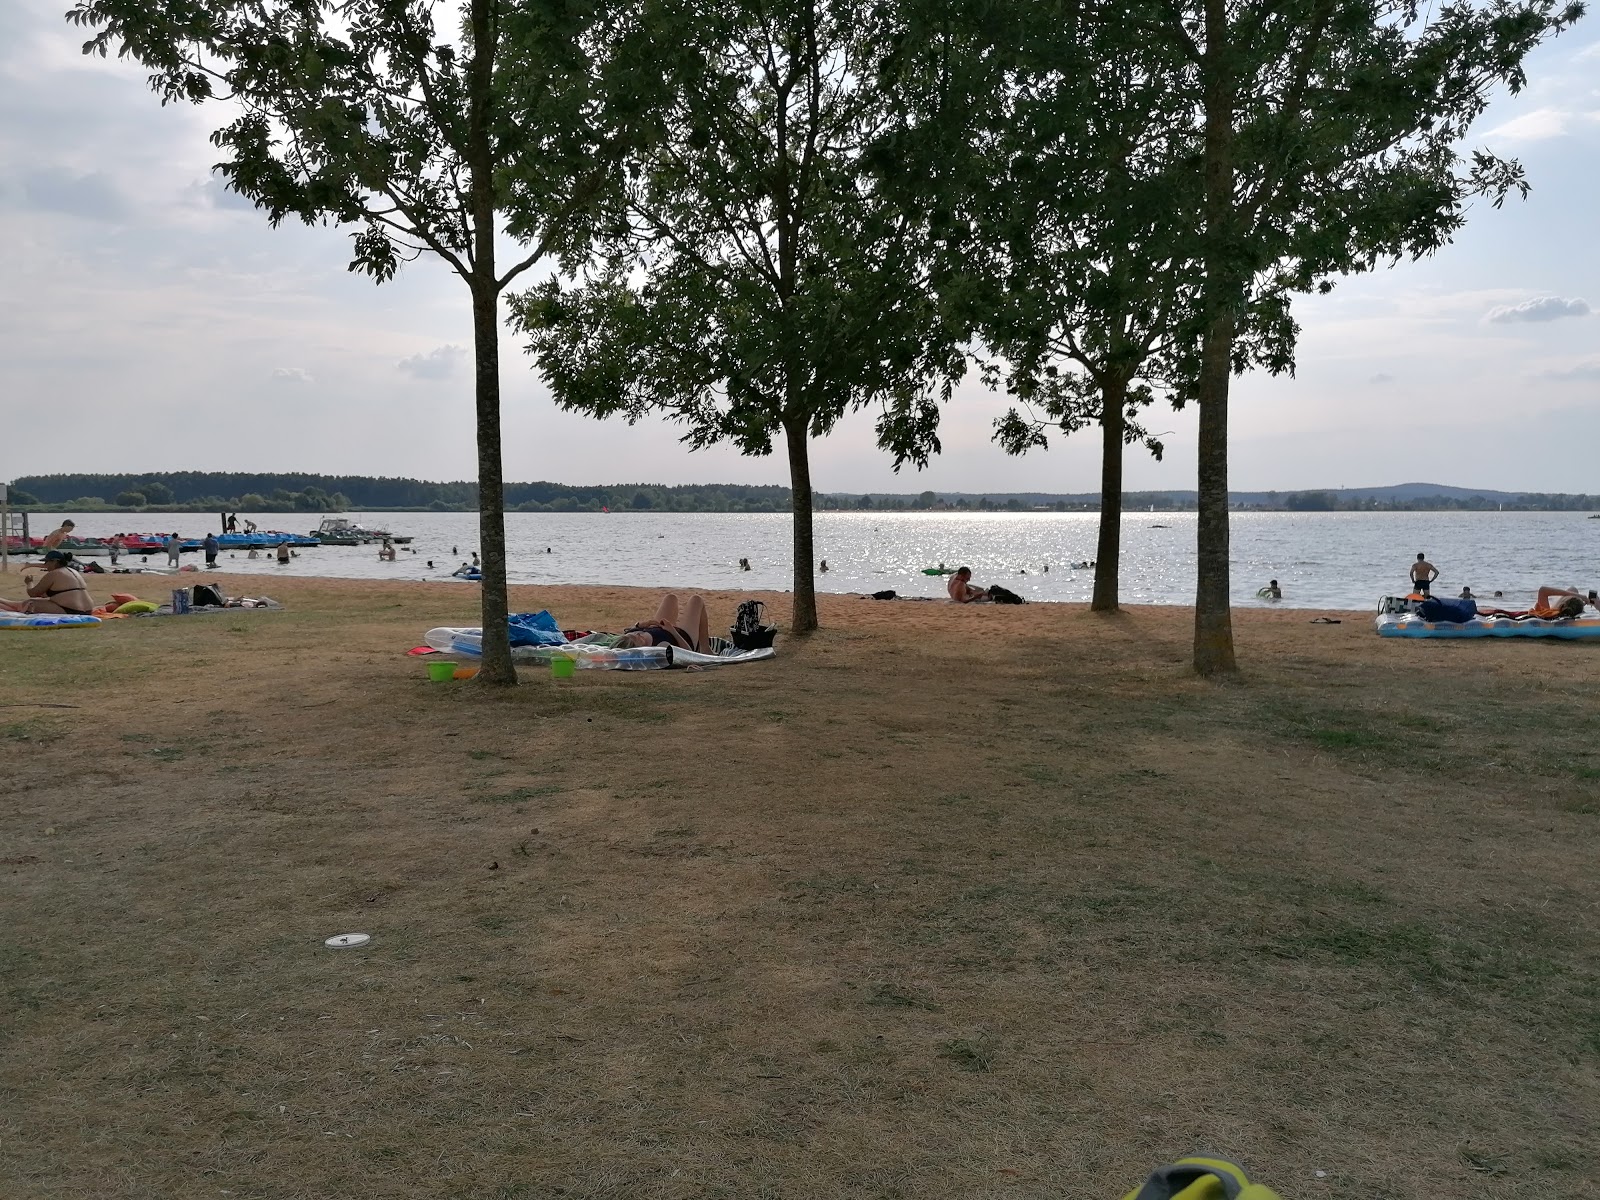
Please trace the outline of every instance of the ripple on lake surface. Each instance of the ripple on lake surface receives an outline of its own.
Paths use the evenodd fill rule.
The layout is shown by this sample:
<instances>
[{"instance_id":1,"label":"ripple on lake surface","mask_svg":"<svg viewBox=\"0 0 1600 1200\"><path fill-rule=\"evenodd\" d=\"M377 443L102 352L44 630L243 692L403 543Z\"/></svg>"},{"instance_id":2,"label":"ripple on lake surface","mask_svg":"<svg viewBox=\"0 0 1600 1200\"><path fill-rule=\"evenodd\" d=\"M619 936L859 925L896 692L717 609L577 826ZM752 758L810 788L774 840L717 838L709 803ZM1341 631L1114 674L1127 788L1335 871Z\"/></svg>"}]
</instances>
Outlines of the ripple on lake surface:
<instances>
[{"instance_id":1,"label":"ripple on lake surface","mask_svg":"<svg viewBox=\"0 0 1600 1200\"><path fill-rule=\"evenodd\" d=\"M1588 522L1584 513L1451 513L1235 513L1232 522L1233 591L1237 603L1256 606L1255 589L1276 577L1284 591L1283 607L1368 609L1383 595L1402 593L1415 553L1424 551L1443 573L1435 592L1455 595L1465 583L1482 596L1502 588L1507 600L1522 603L1542 584L1600 586L1600 521ZM1070 570L1070 563L1094 558L1098 516L1093 513L863 513L818 514L815 552L831 569L817 583L828 592L896 591L906 596L943 596L944 580L921 574L923 567L970 565L978 583L998 582L1032 600L1088 602L1093 572ZM791 523L788 514L683 514L619 512L608 514L512 513L506 517L511 580L518 584L561 583L785 591L790 585ZM414 550L393 564L378 562L375 547L324 547L305 551L288 566L224 554L221 564L231 572L412 580L445 578L477 545L475 513L365 513L357 519L415 537ZM1129 513L1123 519L1121 592L1124 603L1189 604L1194 596L1194 513ZM217 524L203 514L74 514L79 535L96 538L131 529L174 529L196 537ZM263 528L312 529L317 514L270 514L254 517ZM58 517L32 514L34 537L56 526ZM737 569L741 556L750 559L751 572Z\"/></svg>"}]
</instances>

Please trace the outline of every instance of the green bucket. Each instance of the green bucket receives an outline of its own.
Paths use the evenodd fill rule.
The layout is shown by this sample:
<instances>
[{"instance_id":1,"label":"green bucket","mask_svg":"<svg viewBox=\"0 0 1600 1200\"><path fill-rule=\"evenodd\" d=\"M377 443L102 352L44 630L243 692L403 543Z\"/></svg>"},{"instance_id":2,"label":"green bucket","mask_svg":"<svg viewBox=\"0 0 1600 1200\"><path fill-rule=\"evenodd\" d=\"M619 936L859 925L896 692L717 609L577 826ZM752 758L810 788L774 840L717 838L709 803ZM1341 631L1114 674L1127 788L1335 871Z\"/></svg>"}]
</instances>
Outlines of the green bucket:
<instances>
[{"instance_id":1,"label":"green bucket","mask_svg":"<svg viewBox=\"0 0 1600 1200\"><path fill-rule=\"evenodd\" d=\"M457 664L452 661L429 661L426 666L430 681L439 682L453 680Z\"/></svg>"},{"instance_id":2,"label":"green bucket","mask_svg":"<svg viewBox=\"0 0 1600 1200\"><path fill-rule=\"evenodd\" d=\"M573 677L576 667L575 659L564 654L559 654L551 658L551 674L553 678L561 679Z\"/></svg>"}]
</instances>

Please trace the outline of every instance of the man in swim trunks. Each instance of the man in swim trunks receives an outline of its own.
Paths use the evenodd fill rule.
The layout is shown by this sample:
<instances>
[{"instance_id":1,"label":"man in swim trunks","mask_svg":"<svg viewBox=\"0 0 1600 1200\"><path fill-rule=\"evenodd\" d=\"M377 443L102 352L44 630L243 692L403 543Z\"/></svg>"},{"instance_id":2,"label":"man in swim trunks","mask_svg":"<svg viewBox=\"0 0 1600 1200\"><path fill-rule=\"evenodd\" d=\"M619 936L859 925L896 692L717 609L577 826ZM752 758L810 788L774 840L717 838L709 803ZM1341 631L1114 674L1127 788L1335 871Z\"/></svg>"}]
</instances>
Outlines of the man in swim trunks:
<instances>
[{"instance_id":1,"label":"man in swim trunks","mask_svg":"<svg viewBox=\"0 0 1600 1200\"><path fill-rule=\"evenodd\" d=\"M973 603L990 599L985 589L971 586L972 571L970 567L962 566L950 578L947 585L947 591L951 600L957 603Z\"/></svg>"},{"instance_id":2,"label":"man in swim trunks","mask_svg":"<svg viewBox=\"0 0 1600 1200\"><path fill-rule=\"evenodd\" d=\"M0 601L0 610L32 614L90 615L94 606L81 574L71 566L72 560L70 553L53 549L44 555L45 573L36 580L31 576L25 576L24 581L29 599L22 601Z\"/></svg>"},{"instance_id":3,"label":"man in swim trunks","mask_svg":"<svg viewBox=\"0 0 1600 1200\"><path fill-rule=\"evenodd\" d=\"M1413 589L1424 597L1430 596L1432 583L1440 574L1437 568L1427 561L1424 553L1419 552L1416 557L1416 561L1411 568L1410 575Z\"/></svg>"}]
</instances>

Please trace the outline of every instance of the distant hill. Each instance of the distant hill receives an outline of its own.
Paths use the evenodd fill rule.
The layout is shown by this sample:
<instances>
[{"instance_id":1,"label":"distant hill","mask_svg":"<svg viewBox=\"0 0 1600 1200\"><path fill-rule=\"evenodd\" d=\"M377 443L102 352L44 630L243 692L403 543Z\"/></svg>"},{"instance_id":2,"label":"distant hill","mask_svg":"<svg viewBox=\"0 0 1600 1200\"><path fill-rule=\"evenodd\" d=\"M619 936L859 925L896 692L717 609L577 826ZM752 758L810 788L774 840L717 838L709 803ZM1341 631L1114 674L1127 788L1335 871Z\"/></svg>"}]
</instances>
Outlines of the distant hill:
<instances>
[{"instance_id":1,"label":"distant hill","mask_svg":"<svg viewBox=\"0 0 1600 1200\"><path fill-rule=\"evenodd\" d=\"M12 486L12 505L59 511L130 510L237 511L242 513L356 511L473 511L478 491L472 481L433 482L406 478L247 473L151 472L132 474L61 474L18 478ZM561 511L784 512L790 509L790 489L775 485L722 484L668 485L636 483L588 486L535 481L505 485L506 505L511 511ZM1242 509L1301 511L1482 510L1600 510L1600 495L1511 492L1415 482L1380 487L1230 492L1231 506ZM817 493L817 505L822 510L1098 511L1099 493L989 492L943 492L928 490L918 493ZM1187 511L1196 508L1197 495L1192 489L1124 493L1127 510Z\"/></svg>"}]
</instances>

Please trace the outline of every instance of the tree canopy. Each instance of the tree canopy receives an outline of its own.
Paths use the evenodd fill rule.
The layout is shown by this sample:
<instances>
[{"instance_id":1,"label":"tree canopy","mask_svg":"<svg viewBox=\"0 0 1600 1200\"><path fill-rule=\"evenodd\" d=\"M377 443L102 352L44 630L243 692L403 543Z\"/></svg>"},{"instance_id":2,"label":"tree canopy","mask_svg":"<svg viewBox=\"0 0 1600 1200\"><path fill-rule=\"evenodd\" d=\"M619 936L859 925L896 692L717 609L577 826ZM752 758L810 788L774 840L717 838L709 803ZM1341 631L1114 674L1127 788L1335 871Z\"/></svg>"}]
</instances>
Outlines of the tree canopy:
<instances>
[{"instance_id":1,"label":"tree canopy","mask_svg":"<svg viewBox=\"0 0 1600 1200\"><path fill-rule=\"evenodd\" d=\"M193 6L162 0L79 0L68 19L95 32L84 52L131 57L151 69L150 85L164 103L224 101L234 116L210 138L224 156L216 168L231 189L253 201L275 226L286 219L353 226L351 268L382 282L419 254L433 254L467 283L473 309L484 643L483 682L515 683L507 636L499 403L499 296L509 283L546 258L586 245L593 213L615 178L620 148L639 131L631 116L652 75L629 60L631 4L558 0L468 0L461 5L423 0L341 0L333 4L291 0L214 0ZM503 232L520 243L508 266L497 265L497 241Z\"/></svg>"},{"instance_id":2,"label":"tree canopy","mask_svg":"<svg viewBox=\"0 0 1600 1200\"><path fill-rule=\"evenodd\" d=\"M668 1L661 6L659 62L668 81L663 140L635 164L623 219L575 288L551 281L515 301L514 312L560 405L632 421L654 410L683 423L691 447L729 440L747 454L766 455L781 438L789 461L794 507L794 633L816 627L809 446L858 406L879 403L878 438L899 465L937 452L937 404L964 369L960 332L948 321L933 282L927 221L884 200L874 168L889 121L882 46L895 6L870 0Z\"/></svg>"}]
</instances>

